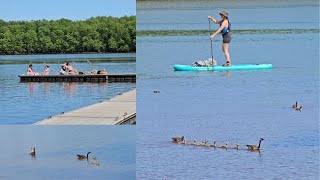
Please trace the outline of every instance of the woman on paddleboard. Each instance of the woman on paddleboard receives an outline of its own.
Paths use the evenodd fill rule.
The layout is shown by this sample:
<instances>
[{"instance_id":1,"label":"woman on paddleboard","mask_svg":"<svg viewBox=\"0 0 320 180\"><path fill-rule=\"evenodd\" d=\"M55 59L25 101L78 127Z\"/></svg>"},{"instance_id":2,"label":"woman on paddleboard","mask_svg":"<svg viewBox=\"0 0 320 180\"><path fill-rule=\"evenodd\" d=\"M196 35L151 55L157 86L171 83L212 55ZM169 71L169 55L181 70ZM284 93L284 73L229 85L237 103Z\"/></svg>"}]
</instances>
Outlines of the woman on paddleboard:
<instances>
[{"instance_id":1,"label":"woman on paddleboard","mask_svg":"<svg viewBox=\"0 0 320 180\"><path fill-rule=\"evenodd\" d=\"M219 24L220 24L220 28L214 33L210 36L211 41L214 37L215 36L220 33L222 34L223 40L222 49L226 59L226 63L222 66L231 66L230 56L228 50L229 44L231 40L231 32L230 27L231 29L231 24L228 18L228 13L225 11L223 11L219 13L221 17L221 20L217 20L210 16L208 16L208 19L213 21L214 23Z\"/></svg>"}]
</instances>

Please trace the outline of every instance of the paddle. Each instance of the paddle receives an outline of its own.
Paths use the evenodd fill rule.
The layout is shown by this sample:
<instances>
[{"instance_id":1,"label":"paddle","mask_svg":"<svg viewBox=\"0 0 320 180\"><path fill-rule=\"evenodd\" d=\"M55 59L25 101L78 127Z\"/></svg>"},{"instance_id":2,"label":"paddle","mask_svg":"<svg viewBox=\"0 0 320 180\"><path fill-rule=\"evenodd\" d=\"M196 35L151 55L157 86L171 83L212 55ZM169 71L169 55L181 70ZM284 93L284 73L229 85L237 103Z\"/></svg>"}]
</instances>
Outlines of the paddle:
<instances>
[{"instance_id":1,"label":"paddle","mask_svg":"<svg viewBox=\"0 0 320 180\"><path fill-rule=\"evenodd\" d=\"M212 64L212 68L213 66L213 57L212 44L212 40L210 37L211 47L211 52ZM210 24L211 26L210 20L209 18L209 38L211 35L211 31Z\"/></svg>"}]
</instances>

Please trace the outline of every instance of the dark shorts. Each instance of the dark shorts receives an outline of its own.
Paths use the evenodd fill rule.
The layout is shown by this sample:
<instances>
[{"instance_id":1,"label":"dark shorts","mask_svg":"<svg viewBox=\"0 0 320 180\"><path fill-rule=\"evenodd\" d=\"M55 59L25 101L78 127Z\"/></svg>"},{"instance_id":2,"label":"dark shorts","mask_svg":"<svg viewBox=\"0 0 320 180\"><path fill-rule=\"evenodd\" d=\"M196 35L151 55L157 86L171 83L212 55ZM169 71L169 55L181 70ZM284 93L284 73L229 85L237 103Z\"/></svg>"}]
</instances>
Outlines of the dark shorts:
<instances>
[{"instance_id":1,"label":"dark shorts","mask_svg":"<svg viewBox=\"0 0 320 180\"><path fill-rule=\"evenodd\" d=\"M223 39L223 43L230 43L231 39L231 32L229 32L225 34L222 34Z\"/></svg>"}]
</instances>

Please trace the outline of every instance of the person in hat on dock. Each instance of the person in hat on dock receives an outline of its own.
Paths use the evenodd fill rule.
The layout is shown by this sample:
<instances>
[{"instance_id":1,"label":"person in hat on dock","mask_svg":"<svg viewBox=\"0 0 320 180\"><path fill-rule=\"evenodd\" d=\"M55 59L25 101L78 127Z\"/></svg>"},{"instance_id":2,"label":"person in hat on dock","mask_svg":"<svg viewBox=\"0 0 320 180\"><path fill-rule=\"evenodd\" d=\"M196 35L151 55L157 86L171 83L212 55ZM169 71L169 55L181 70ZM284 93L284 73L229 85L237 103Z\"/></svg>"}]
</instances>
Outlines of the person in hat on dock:
<instances>
[{"instance_id":1,"label":"person in hat on dock","mask_svg":"<svg viewBox=\"0 0 320 180\"><path fill-rule=\"evenodd\" d=\"M212 40L216 35L221 33L223 38L223 40L222 49L226 59L226 63L222 66L231 66L231 64L229 52L228 50L230 41L231 41L231 24L228 18L228 13L229 12L223 11L219 13L221 17L221 20L217 20L212 17L213 16L208 16L208 19L213 21L214 23L219 24L220 24L220 28L214 33L210 35L210 39Z\"/></svg>"}]
</instances>

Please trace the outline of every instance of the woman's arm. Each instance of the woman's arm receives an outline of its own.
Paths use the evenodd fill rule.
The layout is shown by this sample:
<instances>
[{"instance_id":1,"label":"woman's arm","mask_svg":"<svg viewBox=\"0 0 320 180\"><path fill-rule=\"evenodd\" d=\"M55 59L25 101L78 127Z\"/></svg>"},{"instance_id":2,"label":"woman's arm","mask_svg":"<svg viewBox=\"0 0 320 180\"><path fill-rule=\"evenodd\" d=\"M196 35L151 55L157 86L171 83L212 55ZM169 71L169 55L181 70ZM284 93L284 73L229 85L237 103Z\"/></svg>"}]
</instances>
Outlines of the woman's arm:
<instances>
[{"instance_id":1,"label":"woman's arm","mask_svg":"<svg viewBox=\"0 0 320 180\"><path fill-rule=\"evenodd\" d=\"M214 36L220 33L221 33L222 29L227 26L228 21L226 20L224 21L223 21L221 26L220 27L215 33L210 36L210 39L213 39Z\"/></svg>"},{"instance_id":2,"label":"woman's arm","mask_svg":"<svg viewBox=\"0 0 320 180\"><path fill-rule=\"evenodd\" d=\"M215 19L211 16L208 16L208 19L212 20L214 23L219 24L220 24L222 20L219 20L219 21Z\"/></svg>"}]
</instances>

